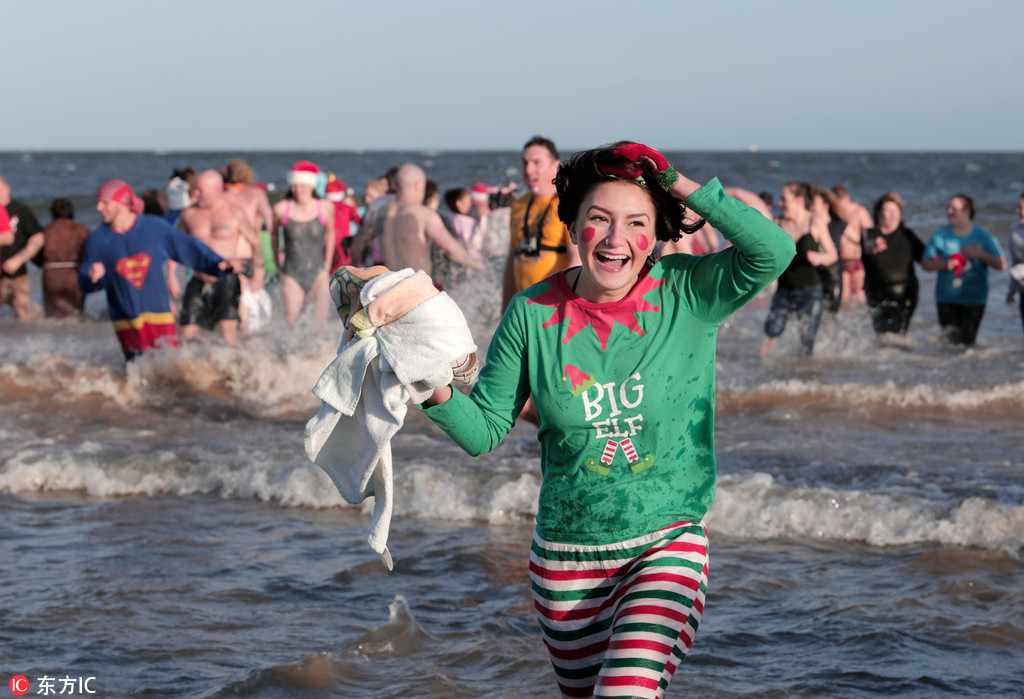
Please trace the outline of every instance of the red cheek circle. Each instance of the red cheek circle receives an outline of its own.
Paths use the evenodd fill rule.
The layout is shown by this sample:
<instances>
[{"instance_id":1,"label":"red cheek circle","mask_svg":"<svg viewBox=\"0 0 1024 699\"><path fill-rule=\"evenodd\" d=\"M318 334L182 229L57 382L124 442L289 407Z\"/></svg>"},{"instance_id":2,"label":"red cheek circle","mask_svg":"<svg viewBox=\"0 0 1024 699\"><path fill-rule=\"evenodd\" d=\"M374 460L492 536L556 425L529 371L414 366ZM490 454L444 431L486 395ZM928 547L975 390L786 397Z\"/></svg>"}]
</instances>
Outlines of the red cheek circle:
<instances>
[{"instance_id":1,"label":"red cheek circle","mask_svg":"<svg viewBox=\"0 0 1024 699\"><path fill-rule=\"evenodd\" d=\"M581 238L583 242L588 243L592 241L594 237L596 232L595 228L591 227L586 227L582 232Z\"/></svg>"},{"instance_id":2,"label":"red cheek circle","mask_svg":"<svg viewBox=\"0 0 1024 699\"><path fill-rule=\"evenodd\" d=\"M637 247L642 251L646 251L649 246L649 242L648 237L642 234L638 234L635 240Z\"/></svg>"}]
</instances>

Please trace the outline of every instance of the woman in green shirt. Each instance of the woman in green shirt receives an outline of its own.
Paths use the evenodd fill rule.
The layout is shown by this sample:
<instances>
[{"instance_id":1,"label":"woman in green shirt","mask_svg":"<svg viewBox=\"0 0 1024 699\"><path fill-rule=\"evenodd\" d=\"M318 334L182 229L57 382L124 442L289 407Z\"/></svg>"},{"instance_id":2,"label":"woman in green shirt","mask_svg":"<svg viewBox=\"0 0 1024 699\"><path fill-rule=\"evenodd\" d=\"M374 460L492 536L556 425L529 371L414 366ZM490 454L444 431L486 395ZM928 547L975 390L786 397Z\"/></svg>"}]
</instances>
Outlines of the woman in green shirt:
<instances>
[{"instance_id":1,"label":"woman in green shirt","mask_svg":"<svg viewBox=\"0 0 1024 699\"><path fill-rule=\"evenodd\" d=\"M643 145L623 142L576 154L558 170L559 217L568 227L582 262L514 296L490 344L486 363L471 396L441 388L424 404L425 413L471 454L490 452L509 431L528 396L537 406L543 479L530 564L533 594L544 637L563 696L662 696L675 669L689 648L701 616L707 573L707 542L702 520L713 499L716 474L713 439L715 341L719 325L779 275L795 253L792 239L763 215L725 194L716 179L702 187L673 170L661 154ZM715 254L698 257L676 254L654 261L655 244L699 229L705 222L688 215L688 208L720 231L733 245Z\"/></svg>"}]
</instances>

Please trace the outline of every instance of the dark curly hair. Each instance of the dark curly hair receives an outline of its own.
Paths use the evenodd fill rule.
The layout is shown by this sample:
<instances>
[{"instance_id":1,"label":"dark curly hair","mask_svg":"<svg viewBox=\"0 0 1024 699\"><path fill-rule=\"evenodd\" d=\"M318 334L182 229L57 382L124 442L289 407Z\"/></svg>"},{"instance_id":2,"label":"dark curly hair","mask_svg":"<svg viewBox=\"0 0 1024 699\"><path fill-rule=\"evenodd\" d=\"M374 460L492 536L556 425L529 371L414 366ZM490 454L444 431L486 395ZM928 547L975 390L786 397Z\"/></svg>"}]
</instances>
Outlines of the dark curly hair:
<instances>
[{"instance_id":1,"label":"dark curly hair","mask_svg":"<svg viewBox=\"0 0 1024 699\"><path fill-rule=\"evenodd\" d=\"M650 197L656 211L655 236L660 241L674 241L679 239L683 233L694 233L706 223L702 218L693 221L687 221L687 210L682 201L663 188L658 181L658 173L650 163L644 162L642 166L642 179L628 179L606 174L606 168L627 165L632 162L614 154L615 149L630 142L623 141L576 153L560 165L554 181L559 199L558 216L567 226L573 223L584 200L597 184L617 179L632 182L644 189Z\"/></svg>"},{"instance_id":2,"label":"dark curly hair","mask_svg":"<svg viewBox=\"0 0 1024 699\"><path fill-rule=\"evenodd\" d=\"M72 202L68 199L63 197L54 199L50 208L51 215L54 220L61 219L74 219L74 207Z\"/></svg>"}]
</instances>

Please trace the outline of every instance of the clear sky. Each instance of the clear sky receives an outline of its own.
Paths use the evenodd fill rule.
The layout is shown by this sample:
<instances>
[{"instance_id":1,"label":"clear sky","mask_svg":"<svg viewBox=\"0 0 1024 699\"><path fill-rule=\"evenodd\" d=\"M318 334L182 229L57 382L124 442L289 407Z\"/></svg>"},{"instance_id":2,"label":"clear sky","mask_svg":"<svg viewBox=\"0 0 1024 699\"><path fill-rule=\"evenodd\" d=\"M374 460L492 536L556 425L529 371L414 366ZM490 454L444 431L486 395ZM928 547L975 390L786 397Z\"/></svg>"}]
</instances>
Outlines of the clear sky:
<instances>
[{"instance_id":1,"label":"clear sky","mask_svg":"<svg viewBox=\"0 0 1024 699\"><path fill-rule=\"evenodd\" d=\"M0 150L120 149L231 150L517 149L536 132L571 150L621 139L640 140L665 150L970 150L1023 151L1024 139L1024 3L1020 0L674 0L519 0L491 1L171 0L163 1L0 0L5 103L0 113Z\"/></svg>"}]
</instances>

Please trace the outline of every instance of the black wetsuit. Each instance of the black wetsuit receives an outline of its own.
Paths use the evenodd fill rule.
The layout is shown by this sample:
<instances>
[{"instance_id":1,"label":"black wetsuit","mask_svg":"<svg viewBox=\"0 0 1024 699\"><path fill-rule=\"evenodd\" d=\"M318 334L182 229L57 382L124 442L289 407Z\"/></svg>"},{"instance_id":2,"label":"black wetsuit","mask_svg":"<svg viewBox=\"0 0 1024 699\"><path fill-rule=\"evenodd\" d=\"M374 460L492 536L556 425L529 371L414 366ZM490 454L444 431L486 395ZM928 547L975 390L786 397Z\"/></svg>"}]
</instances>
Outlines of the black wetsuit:
<instances>
[{"instance_id":1,"label":"black wetsuit","mask_svg":"<svg viewBox=\"0 0 1024 699\"><path fill-rule=\"evenodd\" d=\"M837 256L837 261L830 265L822 265L817 268L823 285L823 293L826 310L833 314L838 312L841 304L842 296L842 265ZM840 248L842 234L848 225L845 221L837 219L829 221L828 226L829 233L837 252Z\"/></svg>"},{"instance_id":2,"label":"black wetsuit","mask_svg":"<svg viewBox=\"0 0 1024 699\"><path fill-rule=\"evenodd\" d=\"M789 313L797 313L801 352L805 356L811 355L824 307L821 278L817 267L811 264L807 257L809 251L819 251L819 245L808 230L796 243L796 255L787 268L778 279L778 286L771 302L769 314L765 322L765 333L770 338L779 337L785 329Z\"/></svg>"},{"instance_id":3,"label":"black wetsuit","mask_svg":"<svg viewBox=\"0 0 1024 699\"><path fill-rule=\"evenodd\" d=\"M925 245L912 231L901 225L892 234L883 234L876 228L867 229L862 235L862 259L865 271L864 287L867 304L871 309L875 332L905 334L918 302L919 286L914 267L915 262L920 263ZM867 251L874 247L874 240L884 236L888 249L874 254Z\"/></svg>"}]
</instances>

